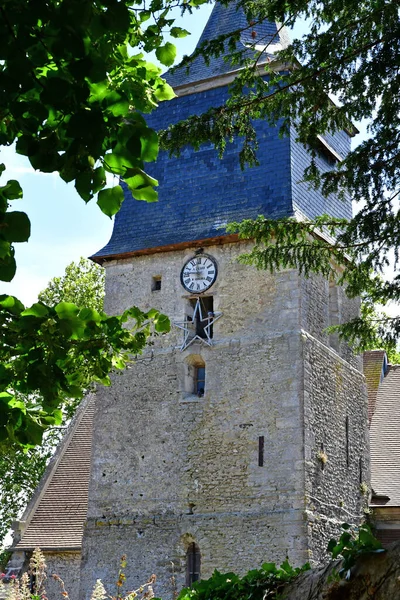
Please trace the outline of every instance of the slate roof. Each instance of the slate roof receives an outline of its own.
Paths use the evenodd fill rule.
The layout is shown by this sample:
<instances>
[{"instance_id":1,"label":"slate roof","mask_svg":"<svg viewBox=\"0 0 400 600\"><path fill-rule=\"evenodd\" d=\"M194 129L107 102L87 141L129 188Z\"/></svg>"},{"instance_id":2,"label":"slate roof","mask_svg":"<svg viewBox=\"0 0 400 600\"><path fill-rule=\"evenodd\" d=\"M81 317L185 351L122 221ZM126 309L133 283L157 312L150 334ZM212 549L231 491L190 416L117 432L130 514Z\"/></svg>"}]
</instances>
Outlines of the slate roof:
<instances>
[{"instance_id":1,"label":"slate roof","mask_svg":"<svg viewBox=\"0 0 400 600\"><path fill-rule=\"evenodd\" d=\"M376 397L376 405L372 417L370 429L371 461L371 483L374 493L378 496L388 496L389 500L382 502L378 498L376 504L387 506L400 506L400 365L389 365L387 372L379 387ZM375 505L373 496L371 504Z\"/></svg>"},{"instance_id":2,"label":"slate roof","mask_svg":"<svg viewBox=\"0 0 400 600\"><path fill-rule=\"evenodd\" d=\"M183 148L180 157L169 157L167 152L161 152L155 164L146 165L146 171L159 181L159 202L150 204L135 201L122 181L124 201L115 219L112 237L107 245L90 258L98 262L123 255L158 249L169 249L172 245L202 242L223 238L226 234L224 227L227 223L257 217L260 213L275 218L294 215L291 186L290 142L279 138L278 129L261 120L258 125L260 168L240 170L238 156L243 143L239 138L227 145L222 161L211 144L205 144L196 152L188 147ZM287 45L287 34L275 23L266 22L249 26L244 13L234 2L226 6L216 2L198 44L226 33L245 28L237 47L244 48L249 42L264 47L270 40L274 47ZM228 97L226 84L217 81L209 84L207 91L180 96L172 101L161 103L154 113L145 117L150 126L157 130L165 129L171 124L205 112L209 109L224 104ZM195 58L188 73L186 67L178 67L164 76L174 88L236 71L236 67L223 59L231 53L226 45L222 57L212 58L208 66L200 55ZM248 56L255 55L253 49ZM273 54L265 54L266 59Z\"/></svg>"},{"instance_id":3,"label":"slate roof","mask_svg":"<svg viewBox=\"0 0 400 600\"><path fill-rule=\"evenodd\" d=\"M236 50L241 50L249 45L263 48L270 44L270 49L279 43L284 48L288 43L288 35L285 28L276 23L267 21L257 24L257 17L253 18L256 24L250 25L246 18L244 11L234 3L224 6L217 1L196 47L196 50L205 42L238 30L243 30L240 35L240 40L236 45ZM231 64L229 57L232 53L228 48L227 40L224 45L225 50L219 57L212 57L208 66L202 56L197 56L190 64L189 73L186 67L178 67L165 74L165 79L174 87L184 85L228 73L237 70L237 66ZM273 57L273 52L268 52L268 48L264 55L264 61ZM244 55L251 59L254 55L254 51L250 50Z\"/></svg>"},{"instance_id":4,"label":"slate roof","mask_svg":"<svg viewBox=\"0 0 400 600\"><path fill-rule=\"evenodd\" d=\"M38 546L43 550L81 550L84 523L87 515L88 495L94 404L94 395L86 399L76 415L46 471L36 494L26 510L22 520L26 517L27 522L20 540L12 549L19 550L29 550Z\"/></svg>"}]
</instances>

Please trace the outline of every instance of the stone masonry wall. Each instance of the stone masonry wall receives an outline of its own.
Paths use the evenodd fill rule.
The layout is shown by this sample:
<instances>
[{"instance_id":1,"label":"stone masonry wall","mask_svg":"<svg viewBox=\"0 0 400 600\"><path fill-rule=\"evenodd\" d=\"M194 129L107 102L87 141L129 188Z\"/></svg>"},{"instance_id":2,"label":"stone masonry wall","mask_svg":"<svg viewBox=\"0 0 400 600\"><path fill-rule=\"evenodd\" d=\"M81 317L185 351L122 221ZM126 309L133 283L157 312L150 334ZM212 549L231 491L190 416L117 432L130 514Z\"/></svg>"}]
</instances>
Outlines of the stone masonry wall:
<instances>
[{"instance_id":1,"label":"stone masonry wall","mask_svg":"<svg viewBox=\"0 0 400 600\"><path fill-rule=\"evenodd\" d=\"M129 564L127 590L139 585L154 572L159 579L156 594L166 599L174 595L170 576L174 575L178 589L186 582L186 550L191 542L198 544L201 554L201 577L209 577L214 569L244 572L267 560L282 561L287 555L292 563L303 564L308 558L309 545L305 513L306 494L326 498L312 486L314 441L321 423L318 380L309 379L321 358L326 371L326 355L344 364L337 354L315 339L325 335L316 323L309 344L305 345L303 327L315 315L328 311L329 299L323 299L325 287L308 284L306 293L302 280L294 270L271 275L237 263L235 258L249 247L238 243L207 248L218 264L218 279L209 291L214 300L214 310L224 313L214 326L213 347L195 343L181 353L182 331L174 326L171 334L159 337L127 372L114 377L112 388L99 390L94 430L93 459L87 526L84 533L81 597L87 597L95 580L100 577L110 585L115 581L120 555L126 552ZM146 309L153 306L170 315L173 321L181 321L189 311L190 300L180 283L180 271L186 260L192 257L195 248L113 262L107 267L106 310L118 312L134 304ZM205 396L198 398L191 382L193 367L201 361L206 367ZM326 306L321 313L313 309L307 315L304 297L313 295ZM351 382L351 373L360 381L362 375L345 366L347 388L356 389ZM336 385L337 373L331 369L327 387ZM153 277L161 277L161 290L152 291ZM325 426L336 437L336 421ZM304 464L305 442L309 466ZM265 443L261 451L260 437ZM340 485L334 477L332 485Z\"/></svg>"},{"instance_id":2,"label":"stone masonry wall","mask_svg":"<svg viewBox=\"0 0 400 600\"><path fill-rule=\"evenodd\" d=\"M329 282L321 276L311 275L311 277L300 279L301 293L300 324L302 329L310 334L325 345L335 350L339 356L358 370L362 369L360 357L354 355L346 342L340 339L337 333L327 334L327 328L332 325L342 324L358 316L359 312L360 302L358 298L354 299L348 298L343 287L338 286L333 282Z\"/></svg>"},{"instance_id":3,"label":"stone masonry wall","mask_svg":"<svg viewBox=\"0 0 400 600\"><path fill-rule=\"evenodd\" d=\"M80 572L81 552L44 552L47 568L47 579L45 583L46 595L50 599L54 600L62 598L62 590L59 583L52 578L52 574L57 574L64 581L66 590L71 600L76 600L79 598L80 580Z\"/></svg>"},{"instance_id":4,"label":"stone masonry wall","mask_svg":"<svg viewBox=\"0 0 400 600\"><path fill-rule=\"evenodd\" d=\"M340 536L340 524L344 522L358 524L364 515L363 509L367 507L368 495L364 486L369 484L369 448L367 422L367 403L364 377L360 372L339 357L337 353L308 335L304 334L304 407L306 492L310 558L316 562L320 561L325 555L325 549L330 538Z\"/></svg>"}]
</instances>

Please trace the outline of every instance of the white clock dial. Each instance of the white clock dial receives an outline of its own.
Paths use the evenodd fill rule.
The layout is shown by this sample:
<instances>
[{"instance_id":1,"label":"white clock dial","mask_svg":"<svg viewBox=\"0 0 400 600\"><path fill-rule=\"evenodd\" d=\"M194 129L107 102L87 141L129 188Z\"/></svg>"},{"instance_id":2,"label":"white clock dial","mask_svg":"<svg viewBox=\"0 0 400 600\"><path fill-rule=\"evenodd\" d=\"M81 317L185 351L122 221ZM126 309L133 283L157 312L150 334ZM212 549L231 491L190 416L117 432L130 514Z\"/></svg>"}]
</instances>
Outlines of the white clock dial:
<instances>
[{"instance_id":1,"label":"white clock dial","mask_svg":"<svg viewBox=\"0 0 400 600\"><path fill-rule=\"evenodd\" d=\"M188 291L196 294L201 293L209 289L215 281L217 276L217 266L214 259L205 255L201 255L193 258L186 262L181 272L181 282L184 288Z\"/></svg>"}]
</instances>

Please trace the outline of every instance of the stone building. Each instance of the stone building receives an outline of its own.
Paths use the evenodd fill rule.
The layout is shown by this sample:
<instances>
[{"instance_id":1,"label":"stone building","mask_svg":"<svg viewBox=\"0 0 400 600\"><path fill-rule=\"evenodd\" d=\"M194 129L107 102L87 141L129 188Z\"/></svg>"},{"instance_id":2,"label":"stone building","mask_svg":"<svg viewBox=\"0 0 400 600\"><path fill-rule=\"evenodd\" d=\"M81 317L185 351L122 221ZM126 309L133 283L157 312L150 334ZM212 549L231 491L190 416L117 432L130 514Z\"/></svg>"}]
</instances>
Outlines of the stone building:
<instances>
[{"instance_id":1,"label":"stone building","mask_svg":"<svg viewBox=\"0 0 400 600\"><path fill-rule=\"evenodd\" d=\"M178 160L162 153L150 173L159 180L160 201L153 205L133 200L127 192L109 243L92 258L106 267L106 311L117 313L135 304L143 309L154 307L169 315L174 324L170 335L158 337L131 369L115 377L111 388L98 389L93 425L92 456L87 516L83 534L80 597L87 598L97 577L114 586L121 553L128 555L127 590L137 586L154 572L158 577L156 595L166 599L187 583L210 576L214 569L243 572L267 560L282 561L287 557L293 564L322 560L327 541L343 521L359 522L366 502L361 483L369 481L366 387L358 359L325 328L357 315L358 303L348 300L341 289L318 277L306 279L291 269L272 274L239 264L237 258L252 246L223 231L227 223L257 216L310 218L323 213L350 218L352 205L333 196L326 198L300 181L310 158L305 148L296 142L295 131L281 140L277 129L262 121L257 123L260 167L241 171L238 163L239 140L229 144L222 161L210 145L204 144L198 152L186 147ZM199 56L188 74L179 69L167 77L179 97L160 106L150 122L156 129L222 104L236 71L222 58L212 60L207 67ZM216 4L199 43L246 24L243 12ZM343 131L320 139L319 167L324 170L346 155L350 146L350 133ZM256 35L279 46L287 43L283 31L274 22L255 27ZM19 549L29 549L22 533ZM80 558L70 555L70 564L77 566ZM274 55L265 53L264 59L273 64ZM239 44L248 44L245 31Z\"/></svg>"}]
</instances>

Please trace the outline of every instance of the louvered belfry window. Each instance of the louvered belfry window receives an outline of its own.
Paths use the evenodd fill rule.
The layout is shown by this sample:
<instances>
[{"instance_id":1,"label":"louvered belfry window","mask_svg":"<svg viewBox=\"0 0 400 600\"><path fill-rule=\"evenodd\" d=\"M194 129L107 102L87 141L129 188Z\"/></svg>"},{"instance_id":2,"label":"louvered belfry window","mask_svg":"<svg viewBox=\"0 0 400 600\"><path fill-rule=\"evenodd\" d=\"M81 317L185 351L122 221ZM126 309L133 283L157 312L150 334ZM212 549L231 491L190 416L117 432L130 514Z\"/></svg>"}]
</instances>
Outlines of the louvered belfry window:
<instances>
[{"instance_id":1,"label":"louvered belfry window","mask_svg":"<svg viewBox=\"0 0 400 600\"><path fill-rule=\"evenodd\" d=\"M190 586L196 581L200 580L200 562L201 560L199 547L193 542L189 546L187 552L187 585Z\"/></svg>"}]
</instances>

